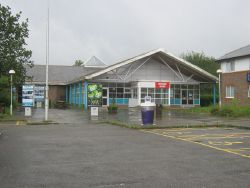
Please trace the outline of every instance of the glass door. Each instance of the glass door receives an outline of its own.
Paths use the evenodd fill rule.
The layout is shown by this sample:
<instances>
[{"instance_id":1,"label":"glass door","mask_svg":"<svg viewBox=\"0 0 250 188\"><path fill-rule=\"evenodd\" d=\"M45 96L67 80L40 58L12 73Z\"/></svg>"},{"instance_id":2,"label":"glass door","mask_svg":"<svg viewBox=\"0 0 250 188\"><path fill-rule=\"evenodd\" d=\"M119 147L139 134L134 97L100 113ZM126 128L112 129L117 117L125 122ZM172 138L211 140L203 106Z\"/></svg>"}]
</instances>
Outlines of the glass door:
<instances>
[{"instance_id":1,"label":"glass door","mask_svg":"<svg viewBox=\"0 0 250 188\"><path fill-rule=\"evenodd\" d=\"M108 88L103 88L102 93L102 105L104 106L108 106L109 102L108 101L108 95L109 97L108 92Z\"/></svg>"},{"instance_id":2,"label":"glass door","mask_svg":"<svg viewBox=\"0 0 250 188\"><path fill-rule=\"evenodd\" d=\"M187 90L181 90L182 104L183 105L187 105L188 103L188 97L187 92L188 94Z\"/></svg>"},{"instance_id":3,"label":"glass door","mask_svg":"<svg viewBox=\"0 0 250 188\"><path fill-rule=\"evenodd\" d=\"M188 90L188 103L189 105L193 105L193 94L194 94L193 90Z\"/></svg>"}]
</instances>

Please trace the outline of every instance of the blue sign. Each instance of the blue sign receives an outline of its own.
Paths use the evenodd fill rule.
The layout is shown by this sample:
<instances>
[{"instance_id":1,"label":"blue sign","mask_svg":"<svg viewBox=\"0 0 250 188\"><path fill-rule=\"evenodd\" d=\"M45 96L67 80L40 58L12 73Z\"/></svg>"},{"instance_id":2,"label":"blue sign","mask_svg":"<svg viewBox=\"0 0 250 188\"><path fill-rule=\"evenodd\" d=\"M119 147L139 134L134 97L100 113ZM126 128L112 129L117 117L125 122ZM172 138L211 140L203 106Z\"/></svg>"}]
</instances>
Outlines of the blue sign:
<instances>
[{"instance_id":1,"label":"blue sign","mask_svg":"<svg viewBox=\"0 0 250 188\"><path fill-rule=\"evenodd\" d=\"M247 73L247 81L250 82L250 73Z\"/></svg>"}]
</instances>

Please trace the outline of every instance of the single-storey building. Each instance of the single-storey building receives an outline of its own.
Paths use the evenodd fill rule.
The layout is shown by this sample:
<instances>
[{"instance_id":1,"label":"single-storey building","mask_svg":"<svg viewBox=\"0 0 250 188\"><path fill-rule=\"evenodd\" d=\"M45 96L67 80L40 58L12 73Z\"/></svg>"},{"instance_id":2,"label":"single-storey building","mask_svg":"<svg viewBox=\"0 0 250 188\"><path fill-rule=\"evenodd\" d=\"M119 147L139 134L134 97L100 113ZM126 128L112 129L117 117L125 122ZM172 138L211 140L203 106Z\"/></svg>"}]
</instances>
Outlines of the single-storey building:
<instances>
[{"instance_id":1,"label":"single-storey building","mask_svg":"<svg viewBox=\"0 0 250 188\"><path fill-rule=\"evenodd\" d=\"M250 45L243 47L230 52L221 57L217 60L220 63L221 67L222 74L221 75L221 98L222 104L229 104L236 103L240 105L250 105Z\"/></svg>"},{"instance_id":2,"label":"single-storey building","mask_svg":"<svg viewBox=\"0 0 250 188\"><path fill-rule=\"evenodd\" d=\"M200 105L200 84L206 83L210 83L214 85L214 104L215 102L215 97L217 77L214 76L200 68L170 53L166 52L162 49L157 49L125 60L109 66L105 66L102 61L97 58L93 59L84 66L63 66L49 65L49 100L64 100L70 104L83 106L87 109L88 103L87 92L88 84L97 83L102 85L102 105L107 106L114 101L119 105L127 105L131 107L140 105L144 101L146 96L151 97L151 100L157 104L161 104L171 106L193 106ZM45 85L45 65L35 65L33 68L27 69L27 73L34 79L27 80L26 84Z\"/></svg>"}]
</instances>

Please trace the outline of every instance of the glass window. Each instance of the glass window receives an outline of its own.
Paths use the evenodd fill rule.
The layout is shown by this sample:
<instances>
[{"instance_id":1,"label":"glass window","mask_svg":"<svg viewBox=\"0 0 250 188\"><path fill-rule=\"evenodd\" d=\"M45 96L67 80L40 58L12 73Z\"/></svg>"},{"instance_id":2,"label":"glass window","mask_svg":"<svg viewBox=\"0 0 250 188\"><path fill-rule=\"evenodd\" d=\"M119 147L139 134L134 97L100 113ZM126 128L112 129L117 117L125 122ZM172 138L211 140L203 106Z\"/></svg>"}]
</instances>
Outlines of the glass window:
<instances>
[{"instance_id":1,"label":"glass window","mask_svg":"<svg viewBox=\"0 0 250 188\"><path fill-rule=\"evenodd\" d=\"M235 71L235 62L234 61L230 61L226 63L226 72L230 72Z\"/></svg>"},{"instance_id":2,"label":"glass window","mask_svg":"<svg viewBox=\"0 0 250 188\"><path fill-rule=\"evenodd\" d=\"M249 84L248 93L248 97L250 97L250 86Z\"/></svg>"},{"instance_id":3,"label":"glass window","mask_svg":"<svg viewBox=\"0 0 250 188\"><path fill-rule=\"evenodd\" d=\"M199 90L194 90L194 99L199 99Z\"/></svg>"},{"instance_id":4,"label":"glass window","mask_svg":"<svg viewBox=\"0 0 250 188\"><path fill-rule=\"evenodd\" d=\"M235 88L232 86L226 86L226 98L234 98L235 92Z\"/></svg>"},{"instance_id":5,"label":"glass window","mask_svg":"<svg viewBox=\"0 0 250 188\"><path fill-rule=\"evenodd\" d=\"M197 84L198 85L194 85L194 89L199 89L199 85Z\"/></svg>"},{"instance_id":6,"label":"glass window","mask_svg":"<svg viewBox=\"0 0 250 188\"><path fill-rule=\"evenodd\" d=\"M187 85L183 84L185 85L181 85L182 90L183 89L187 89Z\"/></svg>"},{"instance_id":7,"label":"glass window","mask_svg":"<svg viewBox=\"0 0 250 188\"><path fill-rule=\"evenodd\" d=\"M134 88L133 91L133 98L136 99L137 99L137 88Z\"/></svg>"},{"instance_id":8,"label":"glass window","mask_svg":"<svg viewBox=\"0 0 250 188\"><path fill-rule=\"evenodd\" d=\"M174 88L179 89L180 89L180 84L176 84Z\"/></svg>"},{"instance_id":9,"label":"glass window","mask_svg":"<svg viewBox=\"0 0 250 188\"><path fill-rule=\"evenodd\" d=\"M147 88L141 88L141 93L147 93Z\"/></svg>"},{"instance_id":10,"label":"glass window","mask_svg":"<svg viewBox=\"0 0 250 188\"><path fill-rule=\"evenodd\" d=\"M121 88L117 88L117 93L123 93L123 90L125 89Z\"/></svg>"}]
</instances>

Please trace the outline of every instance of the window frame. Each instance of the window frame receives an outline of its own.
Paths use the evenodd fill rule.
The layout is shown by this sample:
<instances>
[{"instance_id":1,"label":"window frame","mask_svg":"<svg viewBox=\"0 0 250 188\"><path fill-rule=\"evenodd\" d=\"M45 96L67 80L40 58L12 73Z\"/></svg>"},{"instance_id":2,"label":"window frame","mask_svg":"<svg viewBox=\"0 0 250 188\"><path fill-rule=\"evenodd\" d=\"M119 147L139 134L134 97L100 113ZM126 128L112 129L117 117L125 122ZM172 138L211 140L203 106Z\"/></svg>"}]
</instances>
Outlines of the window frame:
<instances>
[{"instance_id":1,"label":"window frame","mask_svg":"<svg viewBox=\"0 0 250 188\"><path fill-rule=\"evenodd\" d=\"M248 91L248 98L250 98L250 86L249 84Z\"/></svg>"},{"instance_id":2,"label":"window frame","mask_svg":"<svg viewBox=\"0 0 250 188\"><path fill-rule=\"evenodd\" d=\"M235 87L230 85L231 86L226 86L226 98L230 98L228 99L232 98L231 99L235 98ZM228 94L228 90L229 88L229 92Z\"/></svg>"}]
</instances>

